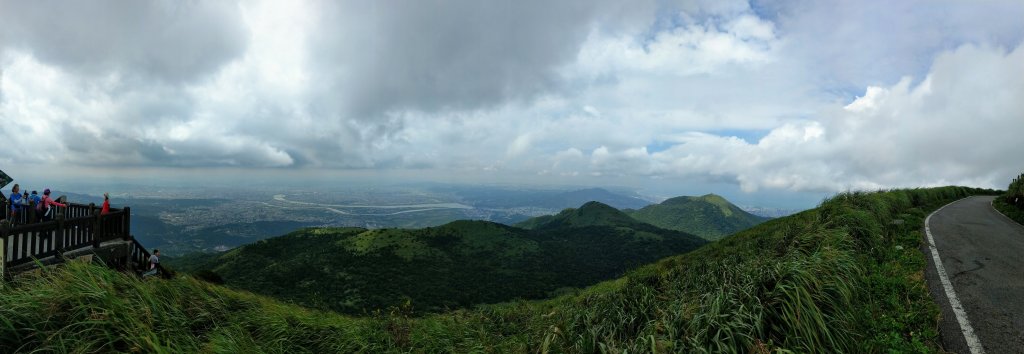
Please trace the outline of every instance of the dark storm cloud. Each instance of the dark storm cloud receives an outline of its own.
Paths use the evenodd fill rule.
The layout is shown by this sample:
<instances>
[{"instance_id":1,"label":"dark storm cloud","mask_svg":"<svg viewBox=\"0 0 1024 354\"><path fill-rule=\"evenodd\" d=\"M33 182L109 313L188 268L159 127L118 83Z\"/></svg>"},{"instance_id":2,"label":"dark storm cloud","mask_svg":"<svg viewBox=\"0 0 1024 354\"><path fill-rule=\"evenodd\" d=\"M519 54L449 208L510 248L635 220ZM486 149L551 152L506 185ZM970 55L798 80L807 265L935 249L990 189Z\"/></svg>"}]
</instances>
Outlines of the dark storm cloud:
<instances>
[{"instance_id":1,"label":"dark storm cloud","mask_svg":"<svg viewBox=\"0 0 1024 354\"><path fill-rule=\"evenodd\" d=\"M312 37L312 46L320 52L319 65L337 68L337 84L346 95L324 98L345 101L352 112L358 115L374 115L384 111L410 109L427 111L473 109L529 98L559 86L560 82L555 69L574 60L596 17L604 15L609 6L594 1L511 1L483 2L470 0L442 1L431 0L396 3L353 1L327 4L319 19L320 31Z\"/></svg>"},{"instance_id":2,"label":"dark storm cloud","mask_svg":"<svg viewBox=\"0 0 1024 354\"><path fill-rule=\"evenodd\" d=\"M0 7L0 44L28 51L41 61L73 71L88 74L136 74L169 82L188 81L215 71L225 63L242 54L246 49L247 37L237 5L231 2L169 1L15 1L1 0Z\"/></svg>"}]
</instances>

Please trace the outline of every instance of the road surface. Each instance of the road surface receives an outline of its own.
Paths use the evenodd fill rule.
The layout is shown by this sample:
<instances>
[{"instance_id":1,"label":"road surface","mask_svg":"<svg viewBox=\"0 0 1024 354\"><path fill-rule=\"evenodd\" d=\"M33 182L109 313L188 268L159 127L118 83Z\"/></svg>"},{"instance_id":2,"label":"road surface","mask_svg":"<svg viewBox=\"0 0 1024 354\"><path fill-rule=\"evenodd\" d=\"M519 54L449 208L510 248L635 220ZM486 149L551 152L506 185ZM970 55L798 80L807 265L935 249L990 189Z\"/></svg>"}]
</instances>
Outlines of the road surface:
<instances>
[{"instance_id":1,"label":"road surface","mask_svg":"<svg viewBox=\"0 0 1024 354\"><path fill-rule=\"evenodd\" d=\"M991 205L992 197L971 197L950 204L931 215L927 222L927 228L953 291L945 289L933 258L933 252L927 245L923 248L929 263L926 274L931 294L942 309L940 328L944 347L947 351L959 353L979 353L977 345L972 351L969 341L976 340L986 353L1024 353L1024 227L998 213ZM952 305L958 301L963 310L959 313L967 318L959 321ZM965 334L965 325L973 329L974 339ZM952 295L956 300L949 300Z\"/></svg>"}]
</instances>

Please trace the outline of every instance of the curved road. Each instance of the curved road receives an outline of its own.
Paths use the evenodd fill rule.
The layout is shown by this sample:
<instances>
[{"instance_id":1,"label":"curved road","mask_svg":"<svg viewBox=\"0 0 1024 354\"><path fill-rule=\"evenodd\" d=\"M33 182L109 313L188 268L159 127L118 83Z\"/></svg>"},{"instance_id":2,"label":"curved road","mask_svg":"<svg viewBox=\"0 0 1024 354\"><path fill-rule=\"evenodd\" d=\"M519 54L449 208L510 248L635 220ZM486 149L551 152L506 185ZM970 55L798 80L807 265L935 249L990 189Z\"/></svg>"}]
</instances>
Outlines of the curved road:
<instances>
[{"instance_id":1,"label":"curved road","mask_svg":"<svg viewBox=\"0 0 1024 354\"><path fill-rule=\"evenodd\" d=\"M983 350L988 353L1024 353L1024 227L999 213L991 205L992 197L971 197L950 204L930 216L927 225L943 267L967 320ZM927 281L933 297L943 310L940 330L945 350L958 353L972 353L961 325L958 320L934 263L932 252L926 244L924 249L929 265L926 272Z\"/></svg>"}]
</instances>

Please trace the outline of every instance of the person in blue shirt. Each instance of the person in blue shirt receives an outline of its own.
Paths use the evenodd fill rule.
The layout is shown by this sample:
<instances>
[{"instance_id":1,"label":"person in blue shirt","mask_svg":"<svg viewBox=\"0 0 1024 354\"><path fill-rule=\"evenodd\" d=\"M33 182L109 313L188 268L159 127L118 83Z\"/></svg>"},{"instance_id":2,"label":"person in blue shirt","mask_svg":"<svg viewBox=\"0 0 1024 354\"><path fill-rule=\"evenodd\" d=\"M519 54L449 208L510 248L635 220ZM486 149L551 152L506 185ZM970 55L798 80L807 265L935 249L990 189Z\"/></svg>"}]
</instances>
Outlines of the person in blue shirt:
<instances>
[{"instance_id":1,"label":"person in blue shirt","mask_svg":"<svg viewBox=\"0 0 1024 354\"><path fill-rule=\"evenodd\" d=\"M11 207L10 214L12 221L20 221L24 222L26 216L23 216L26 206L28 202L21 193L19 184L15 184L12 189L12 192L10 198L10 203Z\"/></svg>"},{"instance_id":2,"label":"person in blue shirt","mask_svg":"<svg viewBox=\"0 0 1024 354\"><path fill-rule=\"evenodd\" d=\"M42 202L42 198L41 197L38 193L37 191L33 190L28 198L29 205L38 205ZM39 216L37 212L36 219L37 217L38 220ZM31 222L35 222L35 220L30 220Z\"/></svg>"}]
</instances>

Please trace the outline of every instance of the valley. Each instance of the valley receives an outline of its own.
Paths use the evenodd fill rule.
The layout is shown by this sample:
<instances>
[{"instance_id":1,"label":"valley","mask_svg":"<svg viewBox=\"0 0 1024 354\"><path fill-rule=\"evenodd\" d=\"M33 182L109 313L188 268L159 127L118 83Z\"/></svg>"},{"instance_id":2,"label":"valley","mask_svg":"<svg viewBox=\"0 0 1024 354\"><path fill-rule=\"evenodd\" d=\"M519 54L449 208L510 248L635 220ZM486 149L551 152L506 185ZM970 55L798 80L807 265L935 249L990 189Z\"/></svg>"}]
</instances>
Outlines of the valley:
<instances>
[{"instance_id":1,"label":"valley","mask_svg":"<svg viewBox=\"0 0 1024 354\"><path fill-rule=\"evenodd\" d=\"M502 186L417 185L396 185L369 188L357 187L282 188L261 186L205 188L122 186L120 191L112 195L113 205L127 205L133 209L133 233L147 245L163 250L167 255L182 255L194 252L212 252L223 251L270 237L282 235L306 227L418 228L442 225L457 220L479 220L513 225L533 217L556 214L564 209L577 207L589 201L598 201L620 209L639 209L654 203L630 191L595 188L571 189L548 189ZM68 195L75 201L89 201L98 199L87 195Z\"/></svg>"},{"instance_id":2,"label":"valley","mask_svg":"<svg viewBox=\"0 0 1024 354\"><path fill-rule=\"evenodd\" d=\"M531 230L485 221L460 220L435 227L416 229L311 228L264 240L223 253L189 255L171 260L170 264L178 269L223 282L227 285L311 307L351 314L364 314L405 304L418 312L432 312L521 299L538 299L574 292L580 288L619 276L628 269L668 256L688 252L705 244L706 240L684 232L663 229L637 221L616 209L598 202L589 202L577 209L568 209L555 216L543 218L547 222Z\"/></svg>"},{"instance_id":3,"label":"valley","mask_svg":"<svg viewBox=\"0 0 1024 354\"><path fill-rule=\"evenodd\" d=\"M769 221L691 251L628 267L620 276L574 290L546 292L544 301L513 301L469 307L440 303L440 313L424 313L422 294L440 294L458 287L494 286L498 294L531 284L516 277L559 270L570 277L594 271L577 259L565 266L558 263L516 274L513 259L544 248L542 239L520 229L482 221L461 221L440 227L415 230L387 229L309 229L207 257L213 270L225 273L226 287L199 280L200 274L146 282L96 265L74 262L53 271L29 273L0 292L0 350L17 352L24 348L75 352L154 350L193 352L208 350L230 352L467 352L471 351L522 352L543 348L559 352L594 352L607 347L632 352L745 352L753 349L825 352L936 351L939 339L934 325L938 307L930 300L921 272L924 262L919 229L929 212L960 198L994 191L955 187L835 195L816 209ZM611 234L598 239L658 241L653 229L605 204L589 203L535 223L537 230L583 230L585 235ZM318 310L345 293L303 275L312 271L318 278L337 277L349 289L362 287L363 295L412 280L395 306L351 316ZM600 257L610 249L602 245L588 252L559 252L547 261L575 256ZM453 272L423 265L448 257L459 271ZM313 288L308 302L282 292ZM476 254L479 272L457 261ZM343 306L365 305L366 295L347 299ZM449 277L458 274L490 274L482 278ZM563 245L570 237L545 237ZM363 264L350 272L337 266ZM375 276L359 279L355 274L376 272ZM288 247L323 253L294 252ZM264 293L268 298L236 287ZM493 285L482 282L498 276ZM484 295L468 289L469 296ZM346 262L330 263L337 256Z\"/></svg>"}]
</instances>

